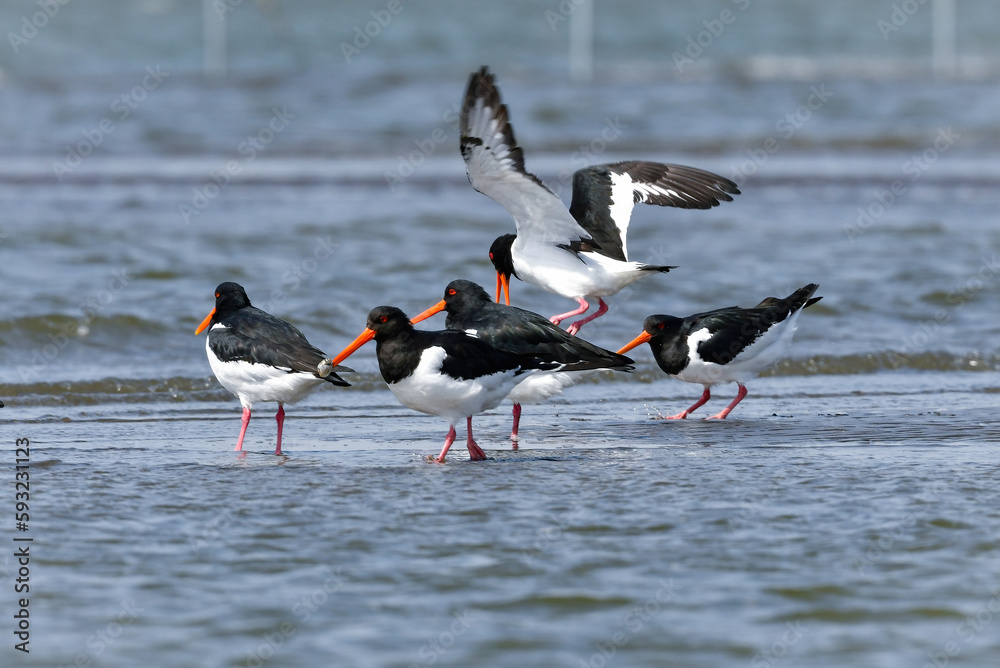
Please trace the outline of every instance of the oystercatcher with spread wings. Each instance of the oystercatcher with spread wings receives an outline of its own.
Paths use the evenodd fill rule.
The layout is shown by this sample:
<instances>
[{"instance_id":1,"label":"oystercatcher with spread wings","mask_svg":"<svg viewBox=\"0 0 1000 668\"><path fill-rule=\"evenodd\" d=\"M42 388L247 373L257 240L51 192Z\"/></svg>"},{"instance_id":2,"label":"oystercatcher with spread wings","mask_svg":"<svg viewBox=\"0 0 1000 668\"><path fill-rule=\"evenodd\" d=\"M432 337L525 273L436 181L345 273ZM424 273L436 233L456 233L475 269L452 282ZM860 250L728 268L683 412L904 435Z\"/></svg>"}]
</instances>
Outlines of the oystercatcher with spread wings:
<instances>
[{"instance_id":1,"label":"oystercatcher with spread wings","mask_svg":"<svg viewBox=\"0 0 1000 668\"><path fill-rule=\"evenodd\" d=\"M377 344L376 355L382 377L398 400L414 410L443 417L448 420L450 426L443 448L435 461L442 462L456 437L455 424L464 416L467 421L467 446L471 460L484 460L487 456L473 438L472 416L496 407L518 383L529 377L528 372L537 369L557 369L565 366L530 353L515 353L501 350L465 332L452 330L434 331L416 330L406 315L397 307L381 306L370 310L365 330L329 363L336 366L363 345L374 338Z\"/></svg>"},{"instance_id":2,"label":"oystercatcher with spread wings","mask_svg":"<svg viewBox=\"0 0 1000 668\"><path fill-rule=\"evenodd\" d=\"M206 343L207 355L212 369L221 384L239 398L243 408L242 425L235 451L241 451L254 404L273 401L278 403L276 455L280 455L284 417L284 404L299 400L326 382L339 386L350 386L334 371L351 371L348 367L330 366L324 353L309 343L301 332L289 323L252 306L243 286L233 282L224 282L215 289L216 305L195 331L196 335L210 327Z\"/></svg>"},{"instance_id":3,"label":"oystercatcher with spread wings","mask_svg":"<svg viewBox=\"0 0 1000 668\"><path fill-rule=\"evenodd\" d=\"M560 393L580 377L580 373L567 373L607 368L622 371L633 370L631 359L601 348L560 329L542 316L527 310L492 302L488 294L481 286L471 281L459 279L449 283L441 301L412 319L413 324L419 322L443 310L448 314L445 324L448 329L462 331L506 352L518 354L529 354L560 364L560 371L535 371L527 378L515 386L507 396L514 404L511 438L517 450L519 421L522 403L536 403Z\"/></svg>"},{"instance_id":4,"label":"oystercatcher with spread wings","mask_svg":"<svg viewBox=\"0 0 1000 668\"><path fill-rule=\"evenodd\" d=\"M631 161L587 167L575 172L570 210L535 176L525 170L523 154L515 140L506 105L502 103L492 75L485 66L471 76L461 112L461 150L472 187L502 205L513 217L517 233L496 238L489 253L497 273L497 301L502 288L509 304L509 279L512 275L547 291L577 300L580 308L551 317L553 324L588 311L588 298L597 298L599 307L595 313L572 323L568 330L573 335L586 323L604 314L608 308L602 297L614 295L629 284L653 272L667 272L674 267L629 261L626 240L631 211L636 203L697 209L711 208L739 193L736 183L701 169L643 161Z\"/></svg>"},{"instance_id":5,"label":"oystercatcher with spread wings","mask_svg":"<svg viewBox=\"0 0 1000 668\"><path fill-rule=\"evenodd\" d=\"M700 399L685 411L663 419L683 419L710 399L710 386L722 382L737 382L739 390L736 398L722 411L707 419L724 419L747 394L745 380L779 361L790 345L798 317L803 309L819 301L822 297L812 297L819 285L809 283L784 299L768 297L753 308L728 307L680 318L668 315L651 315L644 320L642 333L618 351L621 355L648 341L658 366L668 374L683 381L704 385L704 390Z\"/></svg>"}]
</instances>

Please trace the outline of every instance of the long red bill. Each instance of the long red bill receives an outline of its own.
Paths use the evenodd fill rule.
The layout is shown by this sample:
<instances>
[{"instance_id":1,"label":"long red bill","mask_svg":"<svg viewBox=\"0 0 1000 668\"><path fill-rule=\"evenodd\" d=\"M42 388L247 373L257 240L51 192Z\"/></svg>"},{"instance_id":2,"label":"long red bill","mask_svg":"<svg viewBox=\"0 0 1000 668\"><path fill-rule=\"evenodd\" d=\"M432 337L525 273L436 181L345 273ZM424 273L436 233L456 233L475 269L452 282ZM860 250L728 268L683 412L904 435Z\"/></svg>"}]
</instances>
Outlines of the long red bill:
<instances>
[{"instance_id":1,"label":"long red bill","mask_svg":"<svg viewBox=\"0 0 1000 668\"><path fill-rule=\"evenodd\" d=\"M617 354L624 354L641 344L651 340L651 335L647 332L643 331L641 334L617 351Z\"/></svg>"},{"instance_id":2,"label":"long red bill","mask_svg":"<svg viewBox=\"0 0 1000 668\"><path fill-rule=\"evenodd\" d=\"M375 334L373 330L366 328L354 341L329 362L331 366L335 367L343 361L366 343L370 341L374 338Z\"/></svg>"},{"instance_id":3,"label":"long red bill","mask_svg":"<svg viewBox=\"0 0 1000 668\"><path fill-rule=\"evenodd\" d=\"M510 305L509 290L509 278L499 272L497 274L495 302L500 303L501 291L505 298L505 304L509 306Z\"/></svg>"},{"instance_id":4,"label":"long red bill","mask_svg":"<svg viewBox=\"0 0 1000 668\"><path fill-rule=\"evenodd\" d=\"M414 324L418 323L432 316L446 308L446 302L442 299L441 301L411 319L411 323Z\"/></svg>"},{"instance_id":5,"label":"long red bill","mask_svg":"<svg viewBox=\"0 0 1000 668\"><path fill-rule=\"evenodd\" d=\"M214 307L211 312L208 314L195 331L195 335L199 334L208 327L210 323L216 312Z\"/></svg>"}]
</instances>

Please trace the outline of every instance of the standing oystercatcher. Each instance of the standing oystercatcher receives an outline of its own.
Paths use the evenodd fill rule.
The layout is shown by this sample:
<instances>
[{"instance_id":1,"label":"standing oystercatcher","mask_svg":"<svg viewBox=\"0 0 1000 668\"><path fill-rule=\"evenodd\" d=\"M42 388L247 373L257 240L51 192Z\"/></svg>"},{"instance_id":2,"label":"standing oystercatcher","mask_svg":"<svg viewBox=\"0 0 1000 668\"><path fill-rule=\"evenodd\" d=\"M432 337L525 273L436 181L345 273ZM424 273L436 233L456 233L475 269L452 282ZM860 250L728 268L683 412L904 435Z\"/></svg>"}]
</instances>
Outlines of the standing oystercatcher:
<instances>
[{"instance_id":1,"label":"standing oystercatcher","mask_svg":"<svg viewBox=\"0 0 1000 668\"><path fill-rule=\"evenodd\" d=\"M214 374L222 385L239 398L243 408L242 425L235 451L240 451L255 402L278 402L276 455L281 455L281 441L284 418L283 404L299 400L325 382L340 386L350 386L334 371L351 371L348 367L330 366L324 353L309 343L301 332L289 323L252 306L243 286L233 282L223 282L215 289L216 305L195 331L196 336L210 326L206 344L207 355Z\"/></svg>"},{"instance_id":2,"label":"standing oystercatcher","mask_svg":"<svg viewBox=\"0 0 1000 668\"><path fill-rule=\"evenodd\" d=\"M381 374L392 392L401 403L417 411L437 415L449 420L450 426L442 451L435 460L442 463L456 436L455 424L464 416L467 421L467 445L471 460L485 460L486 455L473 438L472 416L496 407L517 384L528 377L527 372L537 369L556 369L562 365L530 353L515 353L502 350L464 332L452 330L436 331L417 331L406 315L397 307L381 306L371 310L367 319L367 328L346 348L329 363L336 366L373 337L377 345L376 354Z\"/></svg>"},{"instance_id":3,"label":"standing oystercatcher","mask_svg":"<svg viewBox=\"0 0 1000 668\"><path fill-rule=\"evenodd\" d=\"M723 411L707 419L724 419L748 393L743 381L777 362L789 347L800 312L822 298L812 296L819 285L809 283L784 299L768 297L753 308L728 307L681 318L668 315L651 315L644 320L642 333L618 351L622 355L644 342L648 342L658 365L665 373L684 381L703 385L705 389L700 399L690 407L678 414L663 419L683 419L710 399L710 386L722 382L737 382L739 389L737 396Z\"/></svg>"},{"instance_id":4,"label":"standing oystercatcher","mask_svg":"<svg viewBox=\"0 0 1000 668\"><path fill-rule=\"evenodd\" d=\"M459 279L449 283L441 301L411 320L415 324L443 310L448 314L445 324L448 329L463 331L505 352L532 355L561 365L560 371L537 371L513 388L507 397L514 402L511 439L517 450L518 429L522 403L536 403L559 393L574 382L578 376L567 372L607 368L625 371L632 371L632 359L593 345L560 329L542 316L526 310L492 302L487 292L475 282Z\"/></svg>"},{"instance_id":5,"label":"standing oystercatcher","mask_svg":"<svg viewBox=\"0 0 1000 668\"><path fill-rule=\"evenodd\" d=\"M509 297L508 279L512 275L546 290L576 300L580 308L550 317L553 324L588 311L587 298L598 298L599 309L592 315L572 323L568 330L573 335L586 323L604 314L609 306L602 300L652 272L665 272L675 267L634 262L628 259L626 237L632 209L636 203L697 209L708 209L740 192L733 181L697 168L643 161L633 161L591 166L574 173L572 202L569 208L535 176L525 170L522 150L515 141L506 105L502 104L492 76L485 66L471 76L461 112L461 150L472 187L502 205L512 215L518 234L497 237L489 252L498 276L497 301L502 287Z\"/></svg>"}]
</instances>

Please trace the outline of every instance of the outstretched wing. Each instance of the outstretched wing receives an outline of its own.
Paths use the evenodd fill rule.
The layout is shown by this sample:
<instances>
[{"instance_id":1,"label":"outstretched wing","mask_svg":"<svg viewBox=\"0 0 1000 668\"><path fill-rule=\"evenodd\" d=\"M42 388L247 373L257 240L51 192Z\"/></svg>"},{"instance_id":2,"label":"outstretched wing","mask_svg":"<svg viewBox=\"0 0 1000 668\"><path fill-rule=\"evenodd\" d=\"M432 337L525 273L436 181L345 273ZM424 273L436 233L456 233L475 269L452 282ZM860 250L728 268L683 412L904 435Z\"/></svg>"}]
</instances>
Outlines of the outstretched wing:
<instances>
[{"instance_id":1,"label":"outstretched wing","mask_svg":"<svg viewBox=\"0 0 1000 668\"><path fill-rule=\"evenodd\" d=\"M502 103L492 74L484 67L471 76L464 100L461 115L461 150L470 182L475 189L502 205L514 218L518 236L528 241L570 246L578 246L580 241L590 241L588 233L573 219L560 199L535 176L525 170L522 149L517 145L509 119L507 107Z\"/></svg>"},{"instance_id":2,"label":"outstretched wing","mask_svg":"<svg viewBox=\"0 0 1000 668\"><path fill-rule=\"evenodd\" d=\"M635 204L641 203L692 209L706 209L716 206L722 201L732 201L732 195L741 193L735 183L718 175L697 168L644 161L629 161L611 164L596 165L577 171L574 176L573 195L570 212L573 217L600 246L602 254L625 262L628 258L626 239L631 214Z\"/></svg>"}]
</instances>

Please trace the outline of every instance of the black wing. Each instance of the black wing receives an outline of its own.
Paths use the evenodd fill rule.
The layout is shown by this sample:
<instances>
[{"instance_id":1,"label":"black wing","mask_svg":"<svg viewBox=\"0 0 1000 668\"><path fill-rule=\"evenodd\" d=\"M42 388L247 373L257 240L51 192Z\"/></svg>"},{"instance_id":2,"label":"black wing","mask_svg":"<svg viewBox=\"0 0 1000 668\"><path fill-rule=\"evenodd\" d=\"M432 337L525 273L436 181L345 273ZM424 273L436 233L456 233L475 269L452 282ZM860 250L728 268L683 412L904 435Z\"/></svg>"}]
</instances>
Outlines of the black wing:
<instances>
[{"instance_id":1,"label":"black wing","mask_svg":"<svg viewBox=\"0 0 1000 668\"><path fill-rule=\"evenodd\" d=\"M706 209L716 206L722 201L732 201L732 195L741 193L735 183L716 174L696 168L645 161L629 161L611 164L596 165L579 170L574 174L573 191L570 213L600 246L602 254L621 261L627 261L628 256L626 243L627 231L633 207L638 203L694 209Z\"/></svg>"},{"instance_id":2,"label":"black wing","mask_svg":"<svg viewBox=\"0 0 1000 668\"><path fill-rule=\"evenodd\" d=\"M311 344L299 330L289 323L254 307L247 307L220 322L225 328L213 328L209 333L209 344L216 355L221 361L247 361L319 376L318 367L327 357L322 351ZM336 385L349 386L342 378L331 372L323 378ZM350 371L349 367L339 366L333 371Z\"/></svg>"}]
</instances>

